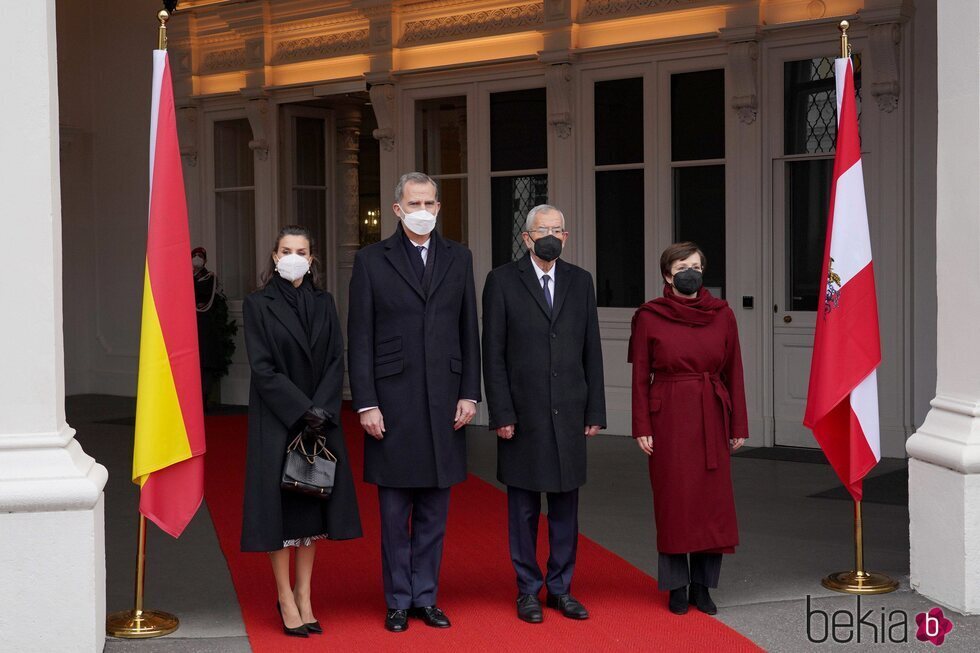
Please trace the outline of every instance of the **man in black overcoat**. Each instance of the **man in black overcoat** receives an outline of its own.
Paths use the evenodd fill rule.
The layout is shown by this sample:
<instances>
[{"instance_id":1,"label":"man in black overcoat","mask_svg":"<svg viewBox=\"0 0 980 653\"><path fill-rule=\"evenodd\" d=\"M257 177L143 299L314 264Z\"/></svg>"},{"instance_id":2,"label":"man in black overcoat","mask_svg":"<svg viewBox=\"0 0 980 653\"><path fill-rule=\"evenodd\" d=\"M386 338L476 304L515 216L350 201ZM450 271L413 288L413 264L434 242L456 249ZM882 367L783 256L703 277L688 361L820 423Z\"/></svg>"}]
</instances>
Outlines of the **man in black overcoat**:
<instances>
[{"instance_id":1,"label":"man in black overcoat","mask_svg":"<svg viewBox=\"0 0 980 653\"><path fill-rule=\"evenodd\" d=\"M480 396L480 348L471 251L433 231L439 208L436 183L424 173L407 173L397 183L393 210L401 221L392 237L359 250L355 257L349 296L348 363L353 406L365 431L364 481L378 485L381 514L383 579L387 609L385 628L397 633L408 628L408 616L419 617L429 626L447 628L451 623L436 603L443 541L451 486L467 478L464 426L473 419Z\"/></svg>"},{"instance_id":2,"label":"man in black overcoat","mask_svg":"<svg viewBox=\"0 0 980 653\"><path fill-rule=\"evenodd\" d=\"M586 440L606 425L602 357L594 285L590 273L559 258L568 235L561 212L548 204L530 210L522 237L529 251L524 258L494 269L487 277L483 295L483 346L484 376L491 426L498 434L498 480L508 487L509 544L518 584L517 617L531 623L542 622L543 615L538 595L543 584L547 586L547 604L571 619L588 619L588 612L570 593L578 533L578 490L586 481ZM535 556L542 493L547 493L550 549L546 579L542 575Z\"/></svg>"}]
</instances>

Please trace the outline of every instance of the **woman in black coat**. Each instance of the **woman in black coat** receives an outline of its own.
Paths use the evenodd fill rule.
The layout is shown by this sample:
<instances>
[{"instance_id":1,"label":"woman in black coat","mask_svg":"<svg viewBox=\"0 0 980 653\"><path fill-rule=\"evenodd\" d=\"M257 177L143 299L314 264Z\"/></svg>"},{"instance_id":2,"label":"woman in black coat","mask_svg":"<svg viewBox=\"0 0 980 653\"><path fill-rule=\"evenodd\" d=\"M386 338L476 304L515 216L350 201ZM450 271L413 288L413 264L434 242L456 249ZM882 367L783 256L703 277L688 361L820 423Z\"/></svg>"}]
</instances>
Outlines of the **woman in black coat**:
<instances>
[{"instance_id":1,"label":"woman in black coat","mask_svg":"<svg viewBox=\"0 0 980 653\"><path fill-rule=\"evenodd\" d=\"M362 535L351 470L340 423L343 376L343 339L332 295L318 288L310 234L304 227L288 226L279 233L262 286L244 300L245 338L251 373L246 479L241 550L269 552L278 589L278 605L286 634L303 637L322 632L311 608L311 580L317 539L352 539ZM327 448L338 458L333 494L327 500L282 489L280 484L286 448L293 438L304 429L325 434ZM290 548L295 548L295 586L290 585Z\"/></svg>"}]
</instances>

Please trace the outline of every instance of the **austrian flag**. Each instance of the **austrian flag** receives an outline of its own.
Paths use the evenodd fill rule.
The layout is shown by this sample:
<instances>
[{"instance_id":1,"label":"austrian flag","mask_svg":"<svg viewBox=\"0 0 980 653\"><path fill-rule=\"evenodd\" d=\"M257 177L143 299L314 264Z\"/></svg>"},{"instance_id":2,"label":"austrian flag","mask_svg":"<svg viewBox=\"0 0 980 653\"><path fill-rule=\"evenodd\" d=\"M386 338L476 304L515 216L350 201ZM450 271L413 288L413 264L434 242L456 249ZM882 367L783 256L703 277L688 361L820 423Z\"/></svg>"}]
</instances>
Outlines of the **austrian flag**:
<instances>
[{"instance_id":1,"label":"austrian flag","mask_svg":"<svg viewBox=\"0 0 980 653\"><path fill-rule=\"evenodd\" d=\"M862 480L880 459L879 420L876 370L881 360L878 317L871 247L861 159L853 69L850 57L835 60L837 111L837 142L825 248L821 278L822 304L818 309L804 425L811 429L833 468L856 502L862 498Z\"/></svg>"}]
</instances>

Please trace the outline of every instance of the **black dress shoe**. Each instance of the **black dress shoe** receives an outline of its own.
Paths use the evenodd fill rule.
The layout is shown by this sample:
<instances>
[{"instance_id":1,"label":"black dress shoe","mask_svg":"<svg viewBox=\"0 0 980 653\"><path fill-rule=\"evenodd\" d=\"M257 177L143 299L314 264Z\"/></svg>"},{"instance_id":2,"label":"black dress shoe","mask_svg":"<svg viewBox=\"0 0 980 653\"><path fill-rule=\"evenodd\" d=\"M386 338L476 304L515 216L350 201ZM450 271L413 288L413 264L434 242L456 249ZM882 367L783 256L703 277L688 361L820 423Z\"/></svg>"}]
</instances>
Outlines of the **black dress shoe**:
<instances>
[{"instance_id":1,"label":"black dress shoe","mask_svg":"<svg viewBox=\"0 0 980 653\"><path fill-rule=\"evenodd\" d=\"M409 616L420 618L428 626L436 628L448 628L452 625L444 612L435 606L422 607L412 608L409 612Z\"/></svg>"},{"instance_id":2,"label":"black dress shoe","mask_svg":"<svg viewBox=\"0 0 980 653\"><path fill-rule=\"evenodd\" d=\"M678 615L682 615L688 613L688 606L687 587L682 587L676 589L670 590L670 593L668 606L671 612Z\"/></svg>"},{"instance_id":3,"label":"black dress shoe","mask_svg":"<svg viewBox=\"0 0 980 653\"><path fill-rule=\"evenodd\" d=\"M529 594L520 594L517 599L517 614L520 619L529 623L542 623L543 617L541 604L537 596Z\"/></svg>"},{"instance_id":4,"label":"black dress shoe","mask_svg":"<svg viewBox=\"0 0 980 653\"><path fill-rule=\"evenodd\" d=\"M309 633L316 634L323 634L323 629L317 620L312 622L304 624L306 627Z\"/></svg>"},{"instance_id":5,"label":"black dress shoe","mask_svg":"<svg viewBox=\"0 0 980 653\"><path fill-rule=\"evenodd\" d=\"M557 596L548 594L546 601L548 607L559 610L564 616L571 619L582 620L589 618L589 613L582 604L569 594L566 594Z\"/></svg>"},{"instance_id":6,"label":"black dress shoe","mask_svg":"<svg viewBox=\"0 0 980 653\"><path fill-rule=\"evenodd\" d=\"M691 583L689 593L689 603L696 606L701 612L714 616L717 612L717 607L710 597L707 587L698 583Z\"/></svg>"},{"instance_id":7,"label":"black dress shoe","mask_svg":"<svg viewBox=\"0 0 980 653\"><path fill-rule=\"evenodd\" d=\"M282 623L284 634L288 636L308 638L309 634L308 627L304 624L294 628L287 627L285 623L280 603L277 600L277 607Z\"/></svg>"},{"instance_id":8,"label":"black dress shoe","mask_svg":"<svg viewBox=\"0 0 980 653\"><path fill-rule=\"evenodd\" d=\"M401 609L388 609L385 621L385 628L392 632L405 632L408 628L408 611Z\"/></svg>"}]
</instances>

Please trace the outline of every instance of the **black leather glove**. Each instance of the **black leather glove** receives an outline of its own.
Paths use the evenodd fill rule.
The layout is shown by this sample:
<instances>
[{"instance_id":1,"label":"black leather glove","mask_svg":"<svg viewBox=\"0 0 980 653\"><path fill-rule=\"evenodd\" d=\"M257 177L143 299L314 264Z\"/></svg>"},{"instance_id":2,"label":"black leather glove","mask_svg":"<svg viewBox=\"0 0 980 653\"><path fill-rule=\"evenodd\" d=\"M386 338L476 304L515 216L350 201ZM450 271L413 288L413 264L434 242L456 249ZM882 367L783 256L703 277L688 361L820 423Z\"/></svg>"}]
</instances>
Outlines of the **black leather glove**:
<instances>
[{"instance_id":1,"label":"black leather glove","mask_svg":"<svg viewBox=\"0 0 980 653\"><path fill-rule=\"evenodd\" d=\"M304 413L303 419L310 430L317 431L324 429L327 425L334 424L334 416L330 413L319 407L313 406Z\"/></svg>"}]
</instances>

